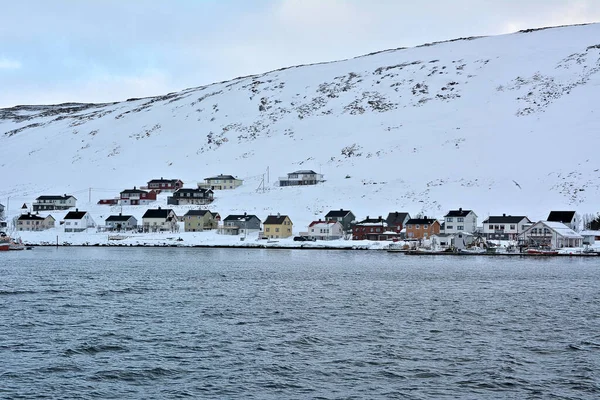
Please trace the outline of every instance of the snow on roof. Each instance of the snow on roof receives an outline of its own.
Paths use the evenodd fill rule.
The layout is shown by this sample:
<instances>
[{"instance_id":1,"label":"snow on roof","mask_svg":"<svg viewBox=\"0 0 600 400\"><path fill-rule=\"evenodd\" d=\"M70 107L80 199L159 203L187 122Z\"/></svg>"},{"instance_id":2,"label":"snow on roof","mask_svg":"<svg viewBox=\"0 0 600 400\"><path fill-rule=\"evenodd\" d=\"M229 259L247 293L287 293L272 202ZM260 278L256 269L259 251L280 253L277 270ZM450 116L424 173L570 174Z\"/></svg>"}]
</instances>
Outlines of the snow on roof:
<instances>
[{"instance_id":1,"label":"snow on roof","mask_svg":"<svg viewBox=\"0 0 600 400\"><path fill-rule=\"evenodd\" d=\"M555 231L560 235L567 238L582 238L582 236L577 233L564 224L560 222L546 221L540 221L541 223Z\"/></svg>"},{"instance_id":2,"label":"snow on roof","mask_svg":"<svg viewBox=\"0 0 600 400\"><path fill-rule=\"evenodd\" d=\"M584 230L586 231L581 231L579 234L582 236L600 236L600 231L598 230Z\"/></svg>"}]
</instances>

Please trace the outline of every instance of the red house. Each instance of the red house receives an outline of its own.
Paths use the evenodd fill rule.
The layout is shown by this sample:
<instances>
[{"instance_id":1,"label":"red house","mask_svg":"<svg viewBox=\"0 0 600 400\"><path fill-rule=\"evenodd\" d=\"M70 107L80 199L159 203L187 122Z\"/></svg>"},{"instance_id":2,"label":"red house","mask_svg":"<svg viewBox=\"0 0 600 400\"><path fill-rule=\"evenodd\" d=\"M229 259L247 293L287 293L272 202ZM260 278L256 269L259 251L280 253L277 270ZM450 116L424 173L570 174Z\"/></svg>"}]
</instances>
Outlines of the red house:
<instances>
[{"instance_id":1,"label":"red house","mask_svg":"<svg viewBox=\"0 0 600 400\"><path fill-rule=\"evenodd\" d=\"M152 202L156 201L157 195L156 191L152 190L148 192L143 190L137 189L135 186L133 189L129 189L125 190L120 193L120 201L122 205L146 205Z\"/></svg>"},{"instance_id":2,"label":"red house","mask_svg":"<svg viewBox=\"0 0 600 400\"><path fill-rule=\"evenodd\" d=\"M165 179L161 177L160 179L154 179L148 182L147 189L156 191L160 194L160 191L175 191L183 187L184 183L178 179Z\"/></svg>"},{"instance_id":3,"label":"red house","mask_svg":"<svg viewBox=\"0 0 600 400\"><path fill-rule=\"evenodd\" d=\"M352 240L372 240L376 241L383 240L389 240L398 235L394 232L389 232L387 221L380 216L376 219L372 219L367 216L366 219L354 225L352 229Z\"/></svg>"}]
</instances>

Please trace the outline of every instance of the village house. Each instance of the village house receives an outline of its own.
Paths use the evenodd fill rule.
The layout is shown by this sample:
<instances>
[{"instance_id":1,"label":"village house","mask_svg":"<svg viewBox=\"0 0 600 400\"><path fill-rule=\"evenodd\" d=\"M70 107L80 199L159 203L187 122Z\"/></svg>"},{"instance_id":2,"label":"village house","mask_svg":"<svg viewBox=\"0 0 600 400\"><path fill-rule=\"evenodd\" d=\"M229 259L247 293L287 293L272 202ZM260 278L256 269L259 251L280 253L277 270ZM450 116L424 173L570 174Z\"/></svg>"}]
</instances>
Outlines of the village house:
<instances>
[{"instance_id":1,"label":"village house","mask_svg":"<svg viewBox=\"0 0 600 400\"><path fill-rule=\"evenodd\" d=\"M551 211L548 216L547 219L548 222L558 222L562 223L566 225L571 229L578 232L580 221L578 216L575 211Z\"/></svg>"},{"instance_id":2,"label":"village house","mask_svg":"<svg viewBox=\"0 0 600 400\"><path fill-rule=\"evenodd\" d=\"M269 215L263 223L263 232L262 236L270 239L285 238L292 236L293 230L293 224L290 218L286 215L282 215L278 213L277 215Z\"/></svg>"},{"instance_id":3,"label":"village house","mask_svg":"<svg viewBox=\"0 0 600 400\"><path fill-rule=\"evenodd\" d=\"M259 232L261 227L261 222L259 218L255 215L249 215L245 213L242 215L230 215L226 217L223 221L223 225L220 229L219 233L230 235L245 235L252 233Z\"/></svg>"},{"instance_id":4,"label":"village house","mask_svg":"<svg viewBox=\"0 0 600 400\"><path fill-rule=\"evenodd\" d=\"M123 215L120 213L117 215L112 215L105 219L105 223L106 229L110 231L129 231L137 229L137 225L138 221L134 216L130 215Z\"/></svg>"},{"instance_id":5,"label":"village house","mask_svg":"<svg viewBox=\"0 0 600 400\"><path fill-rule=\"evenodd\" d=\"M354 214L349 210L345 210L341 209L339 210L332 210L325 215L325 220L329 221L331 220L339 222L342 226L345 233L350 233L352 230L352 225L356 222L356 218Z\"/></svg>"},{"instance_id":6,"label":"village house","mask_svg":"<svg viewBox=\"0 0 600 400\"><path fill-rule=\"evenodd\" d=\"M344 234L344 230L342 225L339 221L331 220L324 221L318 220L310 223L308 227L308 236L313 239L320 240L337 240L343 238Z\"/></svg>"},{"instance_id":7,"label":"village house","mask_svg":"<svg viewBox=\"0 0 600 400\"><path fill-rule=\"evenodd\" d=\"M445 226L444 227L444 233L450 233L467 232L472 233L476 231L477 227L477 215L471 210L463 210L461 207L457 210L450 210L444 217Z\"/></svg>"},{"instance_id":8,"label":"village house","mask_svg":"<svg viewBox=\"0 0 600 400\"><path fill-rule=\"evenodd\" d=\"M407 222L411 218L408 212L400 212L394 211L396 212L390 212L386 220L389 229L399 233L404 229Z\"/></svg>"},{"instance_id":9,"label":"village house","mask_svg":"<svg viewBox=\"0 0 600 400\"><path fill-rule=\"evenodd\" d=\"M179 232L178 217L172 209L163 209L159 207L156 209L148 209L142 217L142 226L144 232L165 232L163 231L175 232Z\"/></svg>"},{"instance_id":10,"label":"village house","mask_svg":"<svg viewBox=\"0 0 600 400\"><path fill-rule=\"evenodd\" d=\"M582 247L583 243L584 237L580 235L562 222L546 221L538 221L519 235L519 245L538 248L551 248L558 249L566 247Z\"/></svg>"},{"instance_id":11,"label":"village house","mask_svg":"<svg viewBox=\"0 0 600 400\"><path fill-rule=\"evenodd\" d=\"M5 219L5 213L4 215L5 206L1 204L0 205L0 228L5 228L7 225Z\"/></svg>"},{"instance_id":12,"label":"village house","mask_svg":"<svg viewBox=\"0 0 600 400\"><path fill-rule=\"evenodd\" d=\"M85 211L79 211L77 208L75 211L71 211L67 213L63 220L64 226L64 232L81 232L85 231L89 228L92 228L96 226L94 221L89 212Z\"/></svg>"},{"instance_id":13,"label":"village house","mask_svg":"<svg viewBox=\"0 0 600 400\"><path fill-rule=\"evenodd\" d=\"M385 241L397 236L397 233L389 231L387 223L380 215L378 218L370 218L368 215L365 219L355 224L352 229L352 240L362 240Z\"/></svg>"},{"instance_id":14,"label":"village house","mask_svg":"<svg viewBox=\"0 0 600 400\"><path fill-rule=\"evenodd\" d=\"M491 216L483 221L483 236L489 240L516 240L519 234L525 231L533 223L525 216L512 216L504 214L501 216Z\"/></svg>"},{"instance_id":15,"label":"village house","mask_svg":"<svg viewBox=\"0 0 600 400\"><path fill-rule=\"evenodd\" d=\"M586 230L578 233L583 237L583 244L586 245L594 245L596 241L600 241L600 230Z\"/></svg>"},{"instance_id":16,"label":"village house","mask_svg":"<svg viewBox=\"0 0 600 400\"><path fill-rule=\"evenodd\" d=\"M55 227L55 219L50 215L43 217L36 214L26 213L19 216L17 220L16 227L17 231L41 231L53 228Z\"/></svg>"},{"instance_id":17,"label":"village house","mask_svg":"<svg viewBox=\"0 0 600 400\"><path fill-rule=\"evenodd\" d=\"M70 208L75 207L77 199L73 196L64 194L66 195L61 196L47 195L39 196L33 204L33 211L60 210L66 210Z\"/></svg>"},{"instance_id":18,"label":"village house","mask_svg":"<svg viewBox=\"0 0 600 400\"><path fill-rule=\"evenodd\" d=\"M134 185L134 189L127 189L120 192L120 201L122 205L147 205L155 201L156 201L157 195L156 191L152 190L148 191L137 189Z\"/></svg>"},{"instance_id":19,"label":"village house","mask_svg":"<svg viewBox=\"0 0 600 400\"><path fill-rule=\"evenodd\" d=\"M280 187L290 186L294 186L315 185L323 181L323 175L311 170L299 170L287 174L287 177L280 177L276 183L276 186L282 186Z\"/></svg>"},{"instance_id":20,"label":"village house","mask_svg":"<svg viewBox=\"0 0 600 400\"><path fill-rule=\"evenodd\" d=\"M154 179L148 182L146 189L153 190L159 193L162 191L175 191L183 187L184 183L178 179L165 179L162 177L159 179Z\"/></svg>"},{"instance_id":21,"label":"village house","mask_svg":"<svg viewBox=\"0 0 600 400\"><path fill-rule=\"evenodd\" d=\"M219 190L230 190L235 189L243 184L243 180L235 177L231 175L225 175L221 174L216 176L215 176L204 179L204 183L198 183L198 188L202 189Z\"/></svg>"},{"instance_id":22,"label":"village house","mask_svg":"<svg viewBox=\"0 0 600 400\"><path fill-rule=\"evenodd\" d=\"M216 229L218 225L220 218L219 213L213 213L208 210L189 210L184 216L184 228L185 232L203 232L201 231Z\"/></svg>"},{"instance_id":23,"label":"village house","mask_svg":"<svg viewBox=\"0 0 600 400\"><path fill-rule=\"evenodd\" d=\"M417 218L409 219L406 223L406 239L410 240L419 239L429 239L432 235L436 235L440 233L440 223L436 219L424 217L422 218Z\"/></svg>"},{"instance_id":24,"label":"village house","mask_svg":"<svg viewBox=\"0 0 600 400\"><path fill-rule=\"evenodd\" d=\"M204 205L212 203L214 199L213 191L209 189L199 189L183 188L178 190L171 196L167 197L167 204L172 205Z\"/></svg>"}]
</instances>

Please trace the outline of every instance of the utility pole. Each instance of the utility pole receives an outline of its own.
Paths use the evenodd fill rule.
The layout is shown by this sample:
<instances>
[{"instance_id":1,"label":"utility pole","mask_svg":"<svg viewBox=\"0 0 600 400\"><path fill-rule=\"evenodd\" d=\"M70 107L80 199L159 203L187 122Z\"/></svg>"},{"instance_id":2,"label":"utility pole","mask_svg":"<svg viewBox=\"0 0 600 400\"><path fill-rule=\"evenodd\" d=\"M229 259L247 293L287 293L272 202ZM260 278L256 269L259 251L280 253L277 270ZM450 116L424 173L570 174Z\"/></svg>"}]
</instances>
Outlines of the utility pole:
<instances>
[{"instance_id":1,"label":"utility pole","mask_svg":"<svg viewBox=\"0 0 600 400\"><path fill-rule=\"evenodd\" d=\"M267 166L267 184L269 184L269 166ZM264 179L264 174L263 177Z\"/></svg>"},{"instance_id":2,"label":"utility pole","mask_svg":"<svg viewBox=\"0 0 600 400\"><path fill-rule=\"evenodd\" d=\"M92 204L91 203L91 194L92 188L89 188L89 198L88 203Z\"/></svg>"}]
</instances>

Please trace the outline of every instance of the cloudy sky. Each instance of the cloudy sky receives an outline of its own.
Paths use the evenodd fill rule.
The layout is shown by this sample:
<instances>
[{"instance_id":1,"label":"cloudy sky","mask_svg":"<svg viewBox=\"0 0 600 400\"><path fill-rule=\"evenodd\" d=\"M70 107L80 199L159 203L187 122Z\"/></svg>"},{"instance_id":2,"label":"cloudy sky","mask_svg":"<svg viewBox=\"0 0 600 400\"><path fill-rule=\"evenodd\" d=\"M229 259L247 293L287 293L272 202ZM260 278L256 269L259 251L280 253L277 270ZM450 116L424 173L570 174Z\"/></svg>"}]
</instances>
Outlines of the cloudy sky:
<instances>
[{"instance_id":1,"label":"cloudy sky","mask_svg":"<svg viewBox=\"0 0 600 400\"><path fill-rule=\"evenodd\" d=\"M342 59L384 49L409 46L466 36L503 34L526 28L600 21L600 0L242 0L3 0L0 6L0 108L21 104L48 104L72 101L87 102L106 102L160 94L291 65Z\"/></svg>"}]
</instances>

